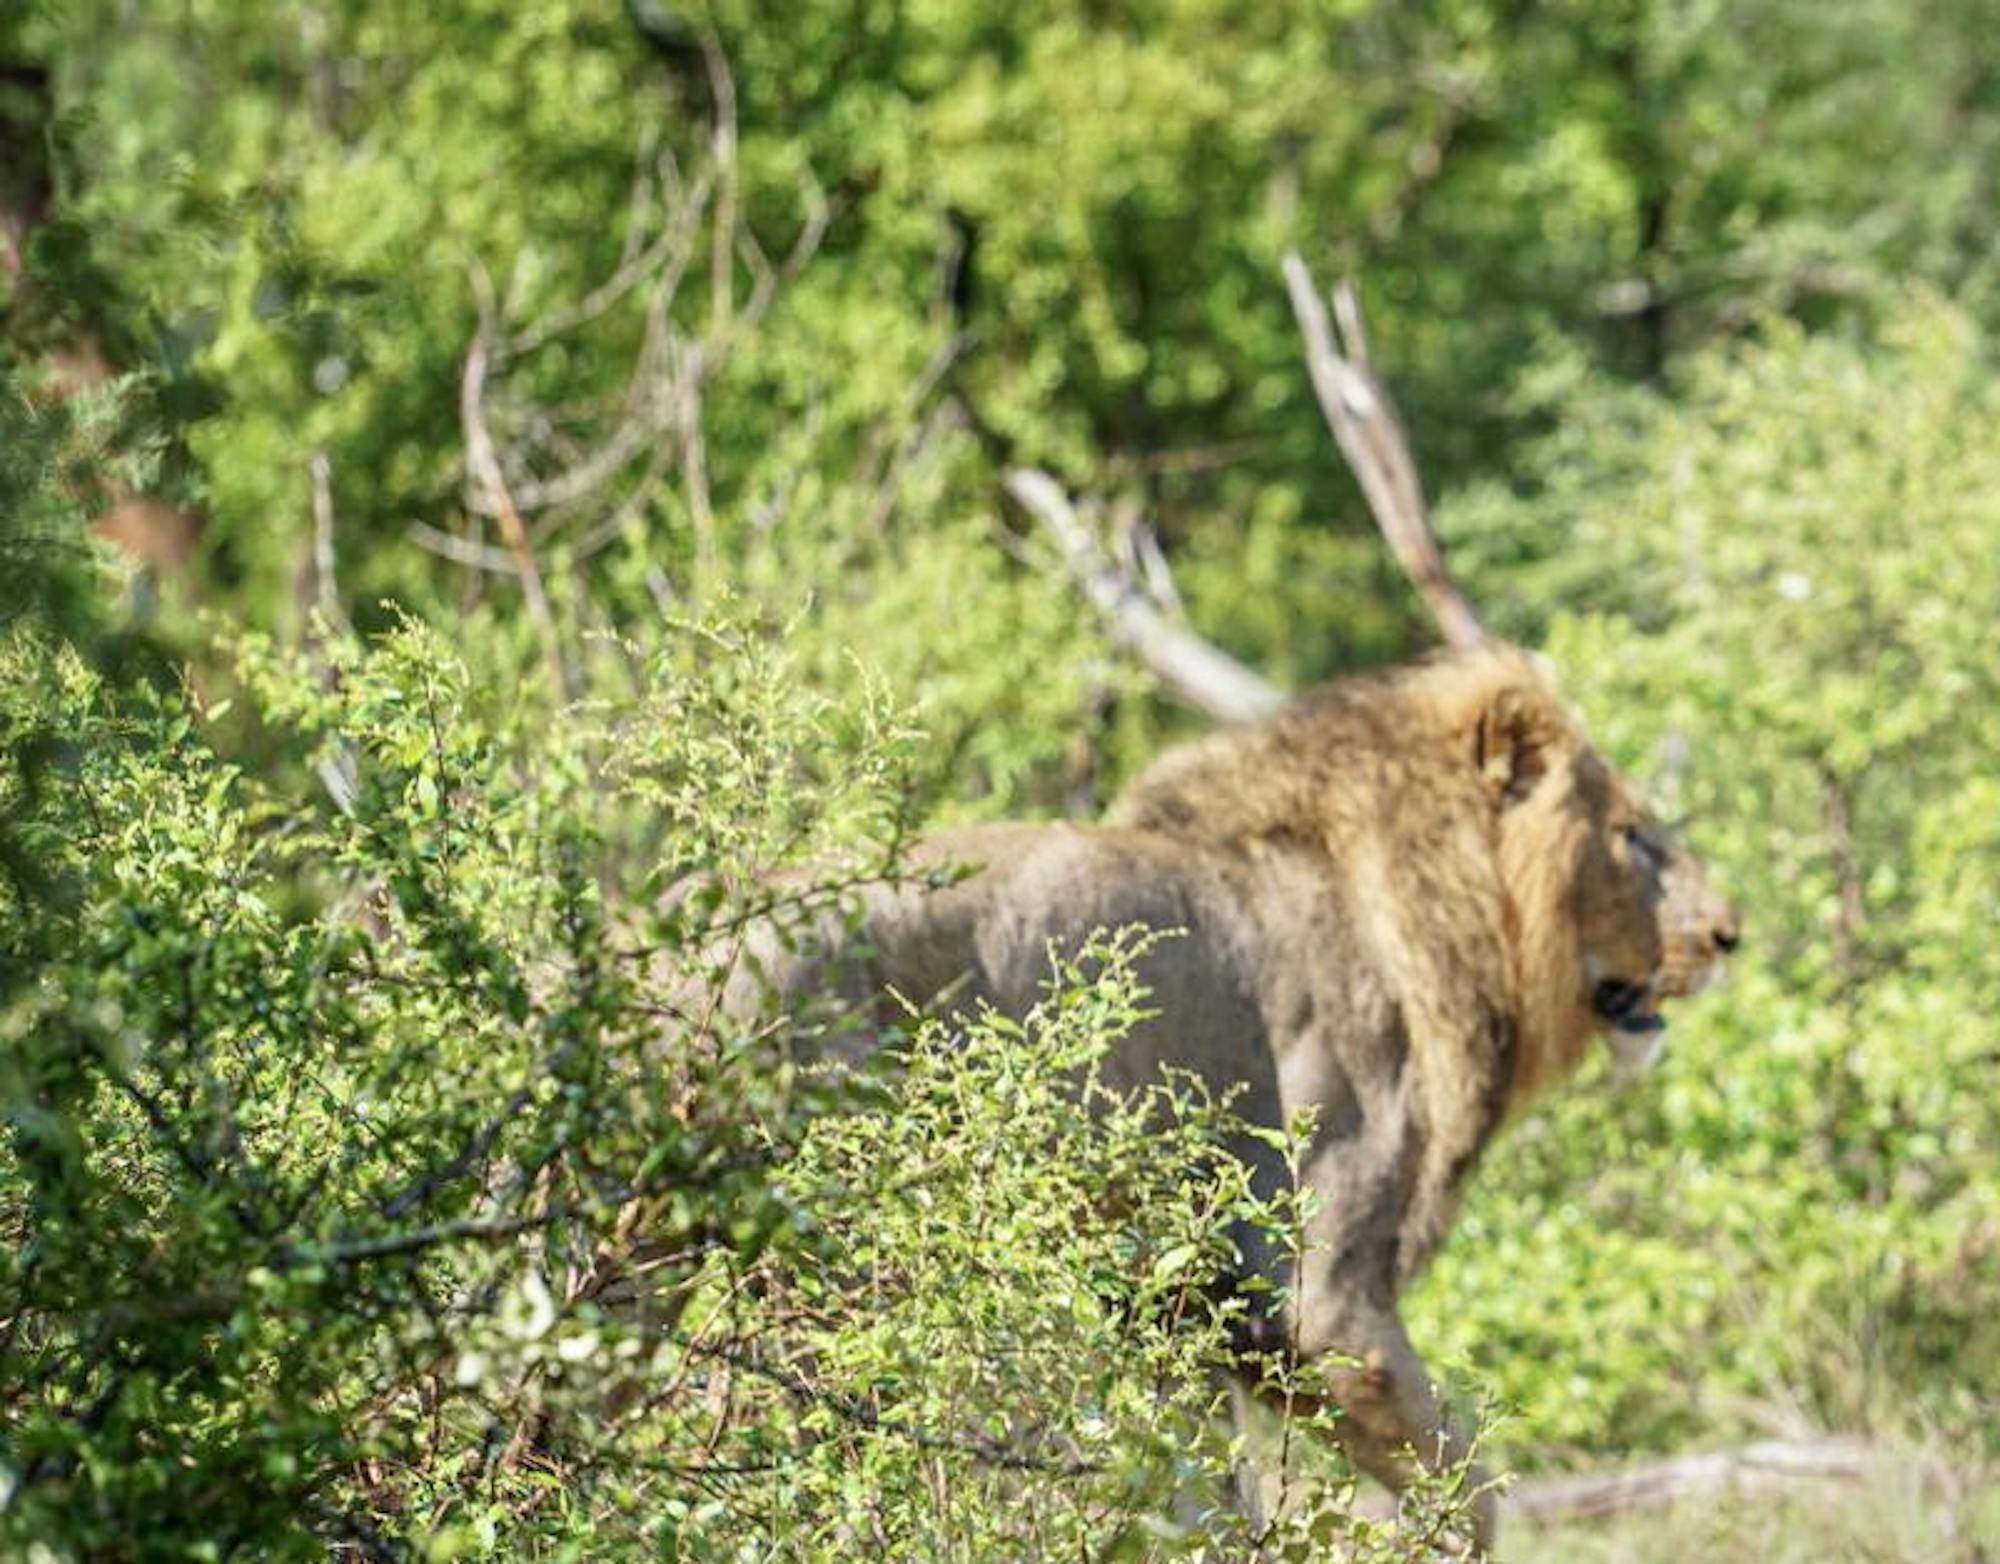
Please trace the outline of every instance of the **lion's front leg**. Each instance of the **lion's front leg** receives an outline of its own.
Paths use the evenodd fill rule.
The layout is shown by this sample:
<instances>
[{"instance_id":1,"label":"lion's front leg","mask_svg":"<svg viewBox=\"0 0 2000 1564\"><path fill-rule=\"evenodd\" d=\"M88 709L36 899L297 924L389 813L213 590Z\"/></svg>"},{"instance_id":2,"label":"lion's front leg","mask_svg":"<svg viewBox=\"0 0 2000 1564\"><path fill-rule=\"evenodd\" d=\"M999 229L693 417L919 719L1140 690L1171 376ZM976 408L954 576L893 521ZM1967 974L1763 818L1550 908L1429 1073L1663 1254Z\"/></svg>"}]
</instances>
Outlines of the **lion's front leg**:
<instances>
[{"instance_id":1,"label":"lion's front leg","mask_svg":"<svg viewBox=\"0 0 2000 1564\"><path fill-rule=\"evenodd\" d=\"M1334 1434L1355 1467L1400 1496L1422 1469L1434 1472L1449 1471L1469 1462L1471 1443L1437 1395L1433 1381L1392 1310L1358 1308L1345 1311L1337 1327L1310 1329L1300 1337L1299 1363L1289 1370L1289 1396L1269 1375L1258 1375L1260 1392L1268 1404L1285 1403L1294 1414L1329 1405L1335 1410ZM1497 1519L1497 1505L1483 1473L1474 1465L1467 1472L1475 1547L1483 1553L1491 1548Z\"/></svg>"}]
</instances>

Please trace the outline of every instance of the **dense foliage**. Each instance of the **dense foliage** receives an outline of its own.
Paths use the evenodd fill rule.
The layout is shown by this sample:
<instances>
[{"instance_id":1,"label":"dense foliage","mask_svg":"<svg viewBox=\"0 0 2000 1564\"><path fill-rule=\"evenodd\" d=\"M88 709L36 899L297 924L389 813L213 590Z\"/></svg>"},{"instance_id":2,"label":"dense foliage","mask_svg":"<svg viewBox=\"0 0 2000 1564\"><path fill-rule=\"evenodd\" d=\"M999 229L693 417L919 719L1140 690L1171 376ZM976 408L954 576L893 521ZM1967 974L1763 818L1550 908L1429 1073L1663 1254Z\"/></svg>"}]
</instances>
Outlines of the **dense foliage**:
<instances>
[{"instance_id":1,"label":"dense foliage","mask_svg":"<svg viewBox=\"0 0 2000 1564\"><path fill-rule=\"evenodd\" d=\"M1986 934L2000 905L2000 842L1991 780L2000 772L2000 696L1987 619L2000 591L1992 540L2000 461L1988 434L2000 402L1987 342L1960 312L1919 297L1867 348L1774 325L1760 346L1702 359L1673 400L1643 392L1600 399L1532 455L1540 482L1525 499L1468 495L1456 512L1465 542L1561 529L1543 573L1513 572L1530 601L1568 603L1547 641L1601 737L1680 815L1744 903L1750 941L1725 990L1682 1021L1658 1080L1612 1096L1589 1094L1539 1117L1500 1154L1466 1231L1433 1284L1434 1327L1530 1413L1517 1431L1526 1443L1675 1442L1759 1403L1833 1427L1924 1417L1987 1441L2000 1361L1999 969Z\"/></svg>"},{"instance_id":2,"label":"dense foliage","mask_svg":"<svg viewBox=\"0 0 2000 1564\"><path fill-rule=\"evenodd\" d=\"M1358 278L1455 562L1498 627L1549 654L1591 724L1746 904L1749 940L1723 992L1682 1008L1659 1072L1619 1089L1598 1072L1513 1126L1412 1310L1413 1334L1465 1394L1512 1410L1487 1437L1510 1465L1597 1459L1799 1424L1939 1438L1958 1456L1991 1453L2000 1382L2000 1010L1995 458L2000 14L1966 4L1266 0L465 3L38 0L0 12L0 1538L72 1557L364 1554L728 1557L1302 1556L1336 1534L1365 1556L1412 1549L1352 1519L1339 1469L1307 1461L1291 1519L1256 1540L1218 1502L1231 1452L1204 1412L1229 1321L1208 1293L1228 1213L1260 1221L1211 1149L1222 1105L1089 1114L1062 1087L1141 1005L1111 945L1029 1024L914 1034L898 1083L816 1077L766 1028L704 1007L735 922L902 873L901 849L934 815L1091 812L1132 766L1190 724L1115 650L999 479L1011 463L1046 465L1142 575L1164 557L1191 625L1291 687L1415 649L1422 628L1311 402L1276 262L1287 247ZM84 524L106 510L147 565L117 584Z\"/></svg>"}]
</instances>

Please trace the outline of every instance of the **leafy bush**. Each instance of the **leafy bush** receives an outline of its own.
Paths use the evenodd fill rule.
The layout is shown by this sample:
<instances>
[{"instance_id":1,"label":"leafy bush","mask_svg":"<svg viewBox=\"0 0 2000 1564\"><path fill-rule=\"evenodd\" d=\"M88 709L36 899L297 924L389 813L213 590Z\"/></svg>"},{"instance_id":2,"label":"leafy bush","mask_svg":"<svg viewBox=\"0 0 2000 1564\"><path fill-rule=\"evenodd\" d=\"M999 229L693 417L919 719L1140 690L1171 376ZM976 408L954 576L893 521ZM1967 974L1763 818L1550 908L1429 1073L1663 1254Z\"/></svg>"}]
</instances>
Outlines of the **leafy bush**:
<instances>
[{"instance_id":1,"label":"leafy bush","mask_svg":"<svg viewBox=\"0 0 2000 1564\"><path fill-rule=\"evenodd\" d=\"M1185 1375L1214 1321L1154 1331L1143 1275L1216 1195L1193 1139L1078 1118L1053 1069L1134 1001L1096 975L1031 1029L919 1040L899 1099L810 1077L755 1025L660 1014L715 980L710 933L773 907L758 872L811 859L802 897L898 870L898 843L934 813L1086 812L1174 726L997 503L999 468L1032 459L1156 526L1197 626L1293 687L1408 648L1415 620L1308 397L1273 259L1288 244L1357 274L1452 547L1490 618L1557 659L1593 727L1692 831L1749 911L1749 943L1723 993L1684 1010L1660 1075L1538 1108L1495 1153L1412 1324L1523 1411L1498 1436L1514 1462L1666 1445L1776 1420L1931 1422L1988 1442L1997 1375L1995 757L1992 161L2000 88L1978 7L1811 3L1409 6L1204 0L1089 8L952 0L871 9L828 0L333 6L44 0L1 9L0 324L0 619L17 620L0 675L0 1001L10 1130L1 1343L10 1536L91 1551L379 1550L381 1537L497 1553L736 1540L755 1516L772 1550L1023 1551L1051 1539L1228 1553L1228 1520L1181 1514L1224 1460ZM322 646L308 664L248 641L242 690L207 657L138 690L79 536L106 474L199 503L202 553L176 591L233 621ZM640 1335L584 1287L638 1202L668 1256L660 1290L719 1341L765 1336L783 1382ZM619 454L581 499L524 509L549 600L544 623L466 466L465 369L483 341L490 432L520 493ZM951 1095L956 1069L1101 1176L1140 1180L1149 1199L1112 1212ZM951 1123L965 1160L902 1199L842 1202ZM621 1422L588 1415L644 1372L673 1392ZM302 624L311 602L389 637L369 652ZM1101 1472L1008 1468L992 1450L1048 1447ZM81 394L64 366L97 358L134 379ZM1167 1363L1171 1390L1148 1431L1134 1387ZM670 913L662 893L691 873L725 889ZM977 1358L970 1321L1035 1353ZM583 309L641 255L645 285ZM865 1300L842 1250L880 1253Z\"/></svg>"},{"instance_id":2,"label":"leafy bush","mask_svg":"<svg viewBox=\"0 0 2000 1564\"><path fill-rule=\"evenodd\" d=\"M287 21L242 0L175 12L64 0L0 25L0 45L47 79L53 200L31 249L44 288L86 294L73 312L122 366L154 375L205 510L204 579L268 628L283 621L322 451L343 539L343 585L364 616L385 593L426 610L478 591L406 541L411 523L465 530L457 391L478 318L476 270L532 317L582 298L627 261L634 214L659 209L647 179L668 152L691 188L712 162L719 99L736 105L731 207L748 245L705 218L671 320L691 335L713 318L716 271L739 309L825 197L825 243L705 385L704 433L724 555L777 555L766 584L851 601L887 591L863 629L891 643L919 593L982 625L1011 611L1058 617L992 556L998 466L1025 459L1141 505L1169 541L1198 622L1289 685L1407 649L1421 633L1308 394L1275 261L1289 244L1360 278L1433 486L1513 474L1520 432L1565 423L1568 404L1520 394L1553 363L1654 377L1766 306L1838 322L1874 307L1883 275L1924 277L1984 309L1994 286L1983 189L1973 171L2000 128L1980 18L1959 9L1778 0L1694 9L1664 0L1529 9L1482 0L1436 9L1282 0L1248 24L1230 0L1075 9L966 0L903 7L887 25L843 0L470 4L445 12L360 0ZM522 461L541 470L595 449L619 419L647 313L632 300L533 365ZM698 518L671 439L657 472L587 573L599 608L623 628L650 612L645 567L695 593ZM885 519L864 498L822 554L818 497L850 476L917 466L923 502ZM991 698L989 640L874 659L908 696L961 682ZM973 415L951 440L901 438L917 387ZM1077 688L1085 652L1065 637L1052 695ZM729 69L726 94L704 50L710 30Z\"/></svg>"},{"instance_id":3,"label":"leafy bush","mask_svg":"<svg viewBox=\"0 0 2000 1564\"><path fill-rule=\"evenodd\" d=\"M742 921L816 909L899 867L912 736L883 703L813 700L766 643L731 630L683 631L649 661L641 698L560 709L477 679L435 633L409 623L369 648L332 638L310 659L242 641L240 692L285 763L258 777L223 758L232 712L197 690L119 689L44 637L17 633L6 647L1 803L41 874L6 887L6 970L22 974L0 1019L0 1099L5 1108L0 1536L72 1557L391 1556L409 1544L430 1558L647 1551L678 1558L837 1558L858 1542L920 1556L1284 1557L1336 1531L1385 1557L1415 1547L1352 1517L1338 1468L1297 1475L1286 1517L1255 1533L1221 1503L1234 1453L1214 1404L1236 1309L1219 1286L1237 1222L1293 1220L1250 1200L1241 1167L1215 1150L1224 1111L1185 1092L1128 1104L1076 1087L1143 1003L1119 941L1056 973L1036 1015L918 1032L900 1063L839 1077L792 1052L785 1029L716 1006ZM1420 1512L1441 1539L1458 1508L1449 1483Z\"/></svg>"}]
</instances>

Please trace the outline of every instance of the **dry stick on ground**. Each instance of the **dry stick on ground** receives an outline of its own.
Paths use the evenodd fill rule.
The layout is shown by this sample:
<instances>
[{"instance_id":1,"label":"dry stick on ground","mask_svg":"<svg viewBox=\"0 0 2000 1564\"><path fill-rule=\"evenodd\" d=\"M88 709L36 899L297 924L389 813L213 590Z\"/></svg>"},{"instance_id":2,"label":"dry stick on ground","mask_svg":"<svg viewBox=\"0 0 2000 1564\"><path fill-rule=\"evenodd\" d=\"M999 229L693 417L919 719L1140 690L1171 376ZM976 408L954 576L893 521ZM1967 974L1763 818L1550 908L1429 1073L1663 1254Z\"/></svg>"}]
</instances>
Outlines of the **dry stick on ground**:
<instances>
[{"instance_id":1,"label":"dry stick on ground","mask_svg":"<svg viewBox=\"0 0 2000 1564\"><path fill-rule=\"evenodd\" d=\"M1732 1451L1697 1454L1632 1465L1613 1471L1544 1478L1517 1484L1502 1500L1503 1520L1545 1522L1560 1519L1596 1519L1722 1490L1764 1492L1820 1481L1850 1482L1890 1472L1900 1464L1891 1455L1861 1440L1833 1439L1763 1442Z\"/></svg>"}]
</instances>

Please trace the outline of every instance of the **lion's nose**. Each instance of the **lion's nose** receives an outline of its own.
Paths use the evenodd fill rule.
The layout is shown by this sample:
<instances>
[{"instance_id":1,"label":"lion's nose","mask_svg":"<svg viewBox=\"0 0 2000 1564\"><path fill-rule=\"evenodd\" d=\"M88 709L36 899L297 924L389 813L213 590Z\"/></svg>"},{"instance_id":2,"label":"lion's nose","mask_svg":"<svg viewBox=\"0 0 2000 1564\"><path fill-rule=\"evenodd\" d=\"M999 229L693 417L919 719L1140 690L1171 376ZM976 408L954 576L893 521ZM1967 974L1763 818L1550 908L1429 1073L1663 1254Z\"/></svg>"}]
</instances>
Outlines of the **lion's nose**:
<instances>
[{"instance_id":1,"label":"lion's nose","mask_svg":"<svg viewBox=\"0 0 2000 1564\"><path fill-rule=\"evenodd\" d=\"M1716 915L1711 925L1710 936L1715 949L1720 953L1726 955L1735 951L1740 944L1742 935L1740 918L1734 908L1725 904Z\"/></svg>"}]
</instances>

